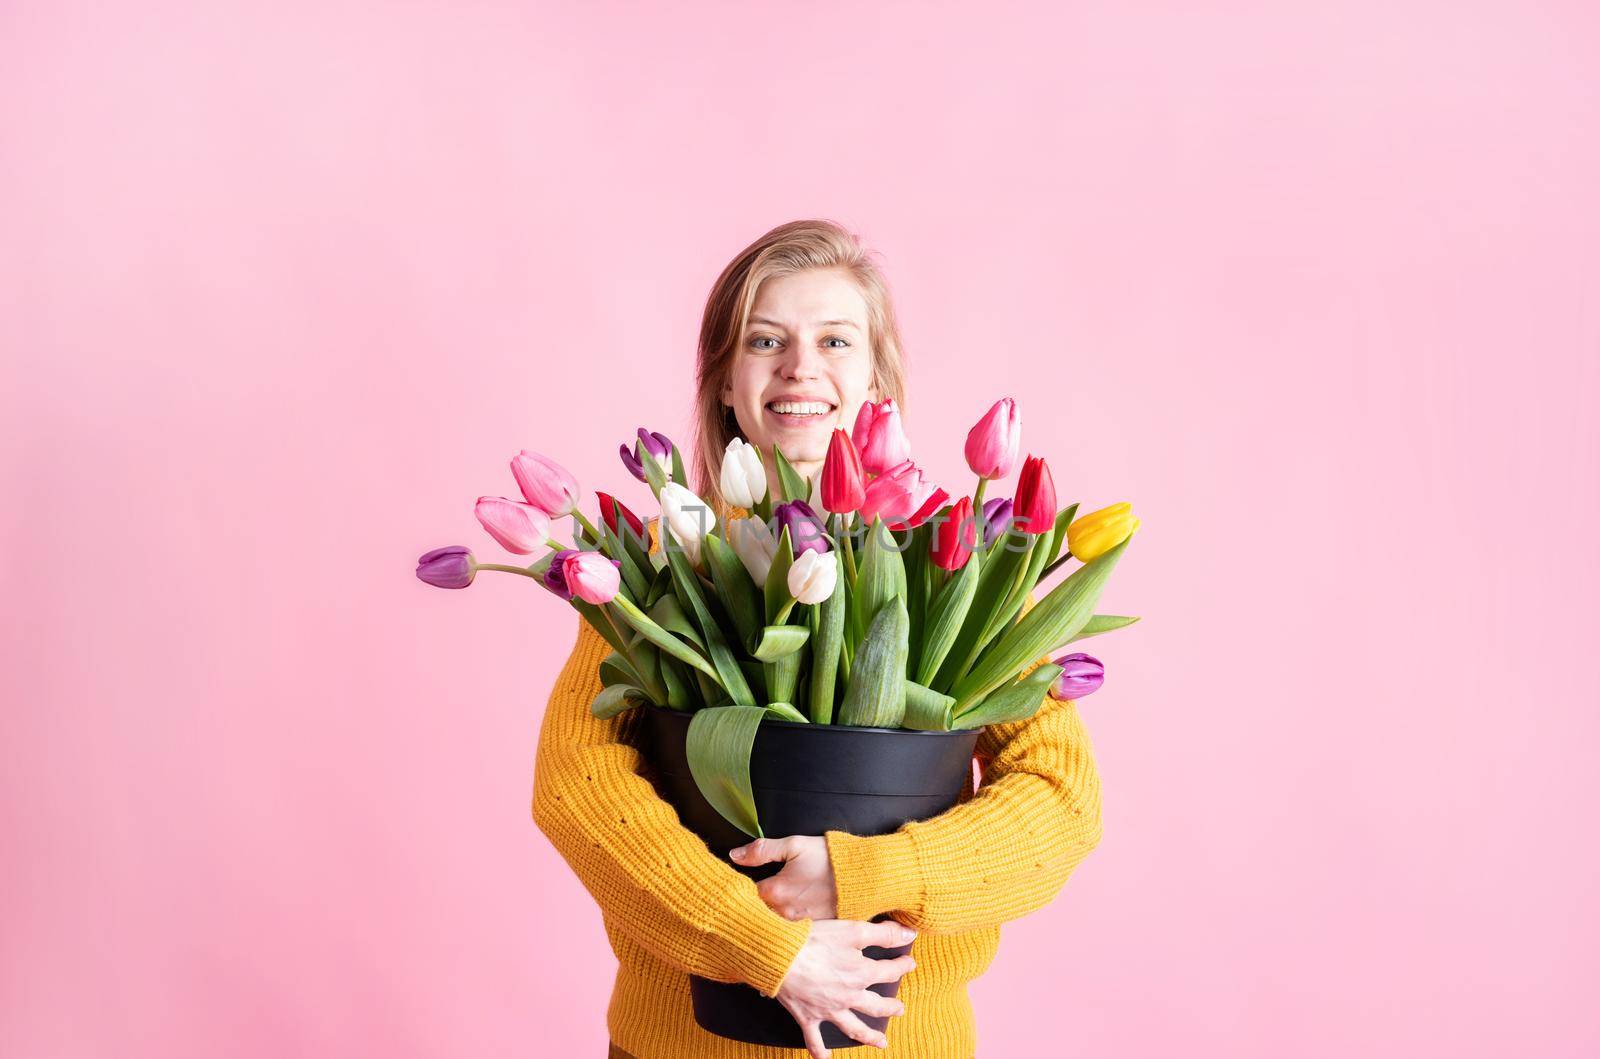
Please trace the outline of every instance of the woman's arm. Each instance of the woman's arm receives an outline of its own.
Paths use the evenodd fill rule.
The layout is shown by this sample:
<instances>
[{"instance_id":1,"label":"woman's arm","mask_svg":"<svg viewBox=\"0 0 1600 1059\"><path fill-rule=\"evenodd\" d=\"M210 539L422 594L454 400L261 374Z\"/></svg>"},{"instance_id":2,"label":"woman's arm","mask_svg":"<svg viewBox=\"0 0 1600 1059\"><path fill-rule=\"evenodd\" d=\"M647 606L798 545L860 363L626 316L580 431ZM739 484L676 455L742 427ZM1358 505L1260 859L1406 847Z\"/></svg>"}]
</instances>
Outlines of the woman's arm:
<instances>
[{"instance_id":1,"label":"woman's arm","mask_svg":"<svg viewBox=\"0 0 1600 1059\"><path fill-rule=\"evenodd\" d=\"M810 921L790 922L763 904L753 882L710 853L700 838L682 825L675 811L636 770L639 753L619 739L622 716L600 721L590 713L590 702L601 687L598 666L611 648L581 617L577 642L552 691L539 738L532 805L533 818L616 925L668 964L709 979L746 982L773 997L810 933Z\"/></svg>"},{"instance_id":2,"label":"woman's arm","mask_svg":"<svg viewBox=\"0 0 1600 1059\"><path fill-rule=\"evenodd\" d=\"M863 920L883 911L918 930L937 933L971 930L1017 918L1048 903L1101 836L1101 790L1089 739L1074 702L1048 698L1031 719L989 727L979 739L979 755L994 755L979 790L970 800L928 821L906 824L892 834L862 838L832 830L825 837L837 889L838 916Z\"/></svg>"}]
</instances>

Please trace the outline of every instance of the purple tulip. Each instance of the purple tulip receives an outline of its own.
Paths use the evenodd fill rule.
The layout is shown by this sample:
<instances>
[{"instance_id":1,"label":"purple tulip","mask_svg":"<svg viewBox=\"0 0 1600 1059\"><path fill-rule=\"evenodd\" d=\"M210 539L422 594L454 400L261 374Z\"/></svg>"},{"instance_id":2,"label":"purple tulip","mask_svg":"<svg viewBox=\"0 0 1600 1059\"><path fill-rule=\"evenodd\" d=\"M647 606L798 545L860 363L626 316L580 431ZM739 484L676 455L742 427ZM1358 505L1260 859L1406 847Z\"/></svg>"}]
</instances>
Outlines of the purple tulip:
<instances>
[{"instance_id":1,"label":"purple tulip","mask_svg":"<svg viewBox=\"0 0 1600 1059\"><path fill-rule=\"evenodd\" d=\"M579 553L580 549L564 549L554 554L542 578L543 585L550 591L564 600L572 600L573 592L567 583L564 563L566 559Z\"/></svg>"},{"instance_id":2,"label":"purple tulip","mask_svg":"<svg viewBox=\"0 0 1600 1059\"><path fill-rule=\"evenodd\" d=\"M1013 512L1013 501L1009 498L997 497L985 501L982 508L984 525L984 543L987 548L997 536L1007 528Z\"/></svg>"},{"instance_id":3,"label":"purple tulip","mask_svg":"<svg viewBox=\"0 0 1600 1059\"><path fill-rule=\"evenodd\" d=\"M1054 663L1062 667L1063 671L1052 684L1049 694L1058 700L1075 700L1092 693L1100 688L1104 680L1104 666L1101 661L1082 652L1063 655L1055 659Z\"/></svg>"},{"instance_id":4,"label":"purple tulip","mask_svg":"<svg viewBox=\"0 0 1600 1059\"><path fill-rule=\"evenodd\" d=\"M469 549L464 546L448 546L429 551L419 558L415 574L420 580L440 588L457 589L465 588L472 584L475 575L476 563Z\"/></svg>"},{"instance_id":5,"label":"purple tulip","mask_svg":"<svg viewBox=\"0 0 1600 1059\"><path fill-rule=\"evenodd\" d=\"M796 557L806 551L826 553L831 550L825 531L825 525L808 503L800 500L778 503L774 508L774 516L777 522L776 535L781 535L782 529L788 529L793 550Z\"/></svg>"},{"instance_id":6,"label":"purple tulip","mask_svg":"<svg viewBox=\"0 0 1600 1059\"><path fill-rule=\"evenodd\" d=\"M638 442L643 444L645 452L651 457L670 475L673 444L667 436L658 432L651 432L640 426L637 431ZM648 482L642 462L636 453L637 445L619 445L619 454L628 472L641 482Z\"/></svg>"}]
</instances>

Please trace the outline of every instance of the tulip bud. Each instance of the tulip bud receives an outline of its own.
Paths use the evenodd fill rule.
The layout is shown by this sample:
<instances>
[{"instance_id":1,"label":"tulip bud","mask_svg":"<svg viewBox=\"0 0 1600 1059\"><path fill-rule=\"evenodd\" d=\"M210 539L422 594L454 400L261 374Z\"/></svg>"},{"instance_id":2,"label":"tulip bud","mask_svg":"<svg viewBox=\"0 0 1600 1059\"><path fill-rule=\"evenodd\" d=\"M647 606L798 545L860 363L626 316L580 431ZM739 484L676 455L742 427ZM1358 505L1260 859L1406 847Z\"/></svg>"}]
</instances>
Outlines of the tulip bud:
<instances>
[{"instance_id":1,"label":"tulip bud","mask_svg":"<svg viewBox=\"0 0 1600 1059\"><path fill-rule=\"evenodd\" d=\"M565 559L580 552L576 549L563 549L553 554L540 582L554 594L565 600L570 600L573 595L566 578Z\"/></svg>"},{"instance_id":2,"label":"tulip bud","mask_svg":"<svg viewBox=\"0 0 1600 1059\"><path fill-rule=\"evenodd\" d=\"M1013 512L1016 528L1026 533L1038 535L1052 530L1057 512L1057 501L1052 477L1043 458L1029 456L1024 462L1015 494Z\"/></svg>"},{"instance_id":3,"label":"tulip bud","mask_svg":"<svg viewBox=\"0 0 1600 1059\"><path fill-rule=\"evenodd\" d=\"M737 518L729 521L729 543L757 585L764 587L776 552L777 540L770 526L764 521L754 518Z\"/></svg>"},{"instance_id":4,"label":"tulip bud","mask_svg":"<svg viewBox=\"0 0 1600 1059\"><path fill-rule=\"evenodd\" d=\"M611 532L618 533L618 512L637 539L644 540L645 528L639 517L613 496L597 490L596 495L599 500L602 519Z\"/></svg>"},{"instance_id":5,"label":"tulip bud","mask_svg":"<svg viewBox=\"0 0 1600 1059\"><path fill-rule=\"evenodd\" d=\"M806 501L795 500L777 504L773 511L777 524L775 532L780 538L783 529L788 528L793 551L797 558L804 551L827 552L831 550L824 523Z\"/></svg>"},{"instance_id":6,"label":"tulip bud","mask_svg":"<svg viewBox=\"0 0 1600 1059\"><path fill-rule=\"evenodd\" d=\"M1068 548L1073 556L1086 564L1123 542L1139 528L1140 520L1131 514L1131 503L1123 502L1109 506L1076 519L1068 525L1067 536Z\"/></svg>"},{"instance_id":7,"label":"tulip bud","mask_svg":"<svg viewBox=\"0 0 1600 1059\"><path fill-rule=\"evenodd\" d=\"M1013 501L1009 498L996 497L985 501L983 506L984 538L985 547L991 545L996 538L1008 529L1013 510Z\"/></svg>"},{"instance_id":8,"label":"tulip bud","mask_svg":"<svg viewBox=\"0 0 1600 1059\"><path fill-rule=\"evenodd\" d=\"M787 583L790 593L798 603L811 605L818 604L830 598L836 587L837 577L837 560L832 553L809 550L799 554L788 570Z\"/></svg>"},{"instance_id":9,"label":"tulip bud","mask_svg":"<svg viewBox=\"0 0 1600 1059\"><path fill-rule=\"evenodd\" d=\"M1012 398L1006 397L996 402L978 423L970 431L966 442L965 453L968 464L975 474L988 479L1002 478L1009 474L1015 463L1019 451L1021 430L1020 411Z\"/></svg>"},{"instance_id":10,"label":"tulip bud","mask_svg":"<svg viewBox=\"0 0 1600 1059\"><path fill-rule=\"evenodd\" d=\"M1053 681L1049 691L1051 697L1060 700L1074 700L1090 694L1102 686L1104 679L1104 666L1101 661L1085 653L1070 653L1055 659L1054 663L1062 667L1062 673Z\"/></svg>"},{"instance_id":11,"label":"tulip bud","mask_svg":"<svg viewBox=\"0 0 1600 1059\"><path fill-rule=\"evenodd\" d=\"M663 488L659 497L663 520L692 566L698 566L704 537L715 528L715 515L704 501L686 487L674 482L668 482Z\"/></svg>"},{"instance_id":12,"label":"tulip bud","mask_svg":"<svg viewBox=\"0 0 1600 1059\"><path fill-rule=\"evenodd\" d=\"M971 497L963 496L952 507L947 521L934 523L931 544L931 558L935 565L949 571L959 570L968 560L976 541Z\"/></svg>"},{"instance_id":13,"label":"tulip bud","mask_svg":"<svg viewBox=\"0 0 1600 1059\"><path fill-rule=\"evenodd\" d=\"M673 444L667 436L658 432L651 432L640 426L637 430L637 440L633 445L625 444L619 446L619 454L624 465L632 476L642 482L648 482L639 450L641 445L646 458L654 458L658 464L669 477L671 473L671 456Z\"/></svg>"},{"instance_id":14,"label":"tulip bud","mask_svg":"<svg viewBox=\"0 0 1600 1059\"><path fill-rule=\"evenodd\" d=\"M567 554L561 562L564 584L571 594L591 604L600 605L610 601L617 595L620 585L620 562L595 551L582 550Z\"/></svg>"},{"instance_id":15,"label":"tulip bud","mask_svg":"<svg viewBox=\"0 0 1600 1059\"><path fill-rule=\"evenodd\" d=\"M457 589L467 588L473 582L477 565L469 549L464 546L448 546L429 551L420 557L416 569L416 576L426 583L440 588Z\"/></svg>"},{"instance_id":16,"label":"tulip bud","mask_svg":"<svg viewBox=\"0 0 1600 1059\"><path fill-rule=\"evenodd\" d=\"M511 462L511 470L527 502L540 509L553 518L568 515L578 502L578 488L576 480L570 472L549 458L530 450L523 450Z\"/></svg>"},{"instance_id":17,"label":"tulip bud","mask_svg":"<svg viewBox=\"0 0 1600 1059\"><path fill-rule=\"evenodd\" d=\"M501 497L485 497L478 498L474 513L486 531L505 549L517 554L528 554L543 548L550 537L550 517L541 509L531 504L520 503Z\"/></svg>"},{"instance_id":18,"label":"tulip bud","mask_svg":"<svg viewBox=\"0 0 1600 1059\"><path fill-rule=\"evenodd\" d=\"M863 469L868 473L881 474L910 459L910 447L902 426L900 413L893 398L878 403L866 402L860 407L852 432L852 440L859 454Z\"/></svg>"},{"instance_id":19,"label":"tulip bud","mask_svg":"<svg viewBox=\"0 0 1600 1059\"><path fill-rule=\"evenodd\" d=\"M833 432L821 474L821 505L824 510L834 513L848 513L859 509L865 497L862 461L849 435L844 429L836 428Z\"/></svg>"},{"instance_id":20,"label":"tulip bud","mask_svg":"<svg viewBox=\"0 0 1600 1059\"><path fill-rule=\"evenodd\" d=\"M720 471L720 485L724 498L731 504L751 511L766 495L768 483L759 449L738 437L733 437L726 447Z\"/></svg>"}]
</instances>

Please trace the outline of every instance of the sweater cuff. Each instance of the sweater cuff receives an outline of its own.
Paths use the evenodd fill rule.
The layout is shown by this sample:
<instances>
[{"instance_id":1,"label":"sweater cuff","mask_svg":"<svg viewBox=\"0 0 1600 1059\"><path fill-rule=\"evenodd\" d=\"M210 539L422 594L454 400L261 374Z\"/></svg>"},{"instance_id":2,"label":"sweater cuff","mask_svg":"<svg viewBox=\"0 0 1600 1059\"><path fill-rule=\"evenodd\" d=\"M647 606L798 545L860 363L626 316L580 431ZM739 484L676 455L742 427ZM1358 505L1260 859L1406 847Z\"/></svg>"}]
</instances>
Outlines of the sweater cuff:
<instances>
[{"instance_id":1,"label":"sweater cuff","mask_svg":"<svg viewBox=\"0 0 1600 1059\"><path fill-rule=\"evenodd\" d=\"M724 950L720 955L739 980L749 984L768 997L775 996L795 959L809 936L811 923L810 919L791 921L783 918L766 906L749 881L741 876L733 890L719 904L720 910L709 934Z\"/></svg>"},{"instance_id":2,"label":"sweater cuff","mask_svg":"<svg viewBox=\"0 0 1600 1059\"><path fill-rule=\"evenodd\" d=\"M835 879L839 918L865 921L882 912L905 911L920 913L924 899L923 881L914 840L904 830L868 838L839 831L828 831L825 836Z\"/></svg>"}]
</instances>

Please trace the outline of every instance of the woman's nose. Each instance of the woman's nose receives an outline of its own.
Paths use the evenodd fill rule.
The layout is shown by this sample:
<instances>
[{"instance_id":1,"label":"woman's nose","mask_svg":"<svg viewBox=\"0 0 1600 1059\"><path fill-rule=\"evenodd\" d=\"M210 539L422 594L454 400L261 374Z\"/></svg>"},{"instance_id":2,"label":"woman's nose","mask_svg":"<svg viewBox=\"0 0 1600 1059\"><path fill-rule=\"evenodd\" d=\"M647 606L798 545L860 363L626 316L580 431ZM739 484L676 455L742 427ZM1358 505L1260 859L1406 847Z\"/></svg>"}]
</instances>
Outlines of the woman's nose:
<instances>
[{"instance_id":1,"label":"woman's nose","mask_svg":"<svg viewBox=\"0 0 1600 1059\"><path fill-rule=\"evenodd\" d=\"M794 378L815 378L820 376L822 361L820 353L808 342L797 342L792 344L785 353L782 367L785 377Z\"/></svg>"}]
</instances>

